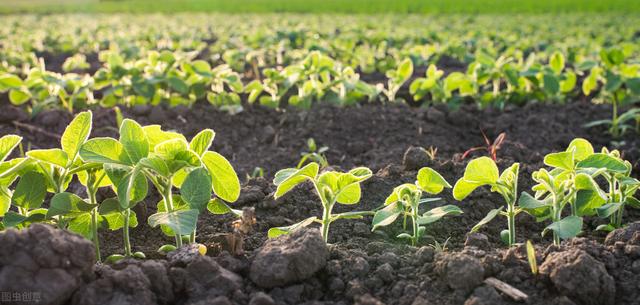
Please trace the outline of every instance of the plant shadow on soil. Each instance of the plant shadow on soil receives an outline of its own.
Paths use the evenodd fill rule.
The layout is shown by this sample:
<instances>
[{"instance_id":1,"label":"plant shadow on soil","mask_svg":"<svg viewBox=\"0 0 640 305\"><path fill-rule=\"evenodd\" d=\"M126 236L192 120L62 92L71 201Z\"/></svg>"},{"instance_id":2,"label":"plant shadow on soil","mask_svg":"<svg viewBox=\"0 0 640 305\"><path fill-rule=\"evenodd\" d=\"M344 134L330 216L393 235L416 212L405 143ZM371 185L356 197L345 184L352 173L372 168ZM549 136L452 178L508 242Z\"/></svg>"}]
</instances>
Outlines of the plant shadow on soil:
<instances>
[{"instance_id":1,"label":"plant shadow on soil","mask_svg":"<svg viewBox=\"0 0 640 305\"><path fill-rule=\"evenodd\" d=\"M609 107L576 101L566 105L532 104L522 107L508 107L503 111L463 106L459 111L450 111L444 107L414 108L402 105L378 105L368 104L347 108L320 105L307 112L290 109L278 111L252 106L234 116L215 110L207 104L197 104L190 109L184 107L170 108L141 106L123 110L125 116L144 124L160 124L166 130L177 130L189 138L206 127L217 132L212 149L226 156L234 166L244 184L241 196L234 208L255 207L257 222L254 233L246 237L244 245L246 253L237 260L245 263L235 271L244 278L246 295L262 290L248 280L248 261L267 238L266 233L270 227L287 225L321 213L321 206L310 184L303 184L276 202L271 195L275 189L269 180L278 169L295 166L305 148L307 138L313 137L320 146L328 146L327 158L333 168L347 170L355 166L369 166L375 175L363 184L363 198L357 206L337 206L336 212L351 210L370 210L379 207L394 187L402 183L414 181L418 168L403 162L403 155L410 146L438 148L436 160L407 160L437 169L452 185L462 174L467 160L460 160L461 153L469 148L483 144L482 130L491 138L506 131L506 142L498 153L500 170L515 162L521 162L519 191L529 191L532 185L531 172L543 166L542 157L549 152L564 150L573 138L582 137L592 142L597 151L603 146L612 147L612 142L603 129L584 129L584 123L609 117ZM530 272L520 249L506 251L498 235L507 226L504 219L496 219L480 231L489 237L486 250L464 248L466 232L490 210L503 205L500 197L482 187L462 202L456 202L449 191L443 191L441 204L457 204L463 209L464 214L429 225L421 247L410 247L393 238L403 229L399 223L371 233L370 219L339 221L332 225L330 234L331 256L327 266L311 278L300 283L268 291L277 303L295 304L316 300L344 304L379 300L388 304L462 304L470 293L449 289L437 272L433 260L421 261L420 257L433 253L427 245L436 241L441 243L450 238L447 245L450 252L469 254L482 259L486 276L495 276L529 294L532 304L563 303L562 299L549 283L537 280ZM30 120L24 113L10 106L1 106L0 111L0 134L14 133L24 137L24 143L34 149L59 146L54 134L61 134L72 116L62 111L44 112ZM131 231L133 251L143 251L153 258L159 245L170 243L172 239L146 225L146 217L154 212L159 196L153 194L136 209L141 225ZM554 252L549 237L541 238L540 233L545 225L522 213L517 220L517 242L532 240L540 253ZM198 242L213 246L219 234L232 231L232 217L207 214L199 218ZM603 220L586 218L584 235L588 240L578 239L570 247L587 248L601 254L605 234L593 231ZM93 136L117 136L115 115L111 109L95 109ZM637 134L630 132L618 143L625 158L633 162L636 175L639 169L640 151ZM121 232L102 232L101 239L102 250L106 256L121 251ZM620 290L638 280L636 276L616 278L619 293L615 297L620 304L633 304L633 295L622 296ZM360 274L348 266L363 259L373 275ZM267 177L255 179L244 178L256 167L263 167ZM630 272L631 261L620 261L611 271ZM629 210L625 217L626 223L640 219L638 211ZM390 264L394 269L390 277L381 266ZM517 263L509 264L509 255L521 258ZM113 195L106 190L99 192L102 198ZM83 192L78 185L72 184L72 191ZM510 303L509 298L501 298L501 302ZM36 128L25 128L24 123Z\"/></svg>"}]
</instances>

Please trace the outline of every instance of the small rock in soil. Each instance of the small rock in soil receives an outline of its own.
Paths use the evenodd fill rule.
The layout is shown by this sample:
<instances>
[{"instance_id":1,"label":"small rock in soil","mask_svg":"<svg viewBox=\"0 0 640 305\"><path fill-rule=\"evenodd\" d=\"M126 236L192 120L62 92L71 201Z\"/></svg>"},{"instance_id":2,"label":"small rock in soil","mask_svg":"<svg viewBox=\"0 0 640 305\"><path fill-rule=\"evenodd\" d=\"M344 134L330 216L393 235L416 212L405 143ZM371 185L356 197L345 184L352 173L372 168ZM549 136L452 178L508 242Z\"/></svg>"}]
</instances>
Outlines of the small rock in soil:
<instances>
[{"instance_id":1,"label":"small rock in soil","mask_svg":"<svg viewBox=\"0 0 640 305\"><path fill-rule=\"evenodd\" d=\"M627 242L633 239L640 241L640 239L634 237L634 235L640 236L640 222L633 222L626 227L617 229L613 231L608 234L605 240L605 245L610 246L614 245L617 242Z\"/></svg>"},{"instance_id":2,"label":"small rock in soil","mask_svg":"<svg viewBox=\"0 0 640 305\"><path fill-rule=\"evenodd\" d=\"M167 254L167 259L171 266L179 266L183 267L186 266L197 258L202 256L199 251L199 244L187 244L176 250L172 251Z\"/></svg>"},{"instance_id":3,"label":"small rock in soil","mask_svg":"<svg viewBox=\"0 0 640 305\"><path fill-rule=\"evenodd\" d=\"M230 296L242 286L242 278L238 275L220 266L213 258L206 256L199 256L190 263L184 270L184 272L178 271L180 268L172 268L173 273L171 276L174 281L174 286L177 286L178 292L188 295L189 301L188 303L199 302L203 300L211 300L221 296Z\"/></svg>"},{"instance_id":4,"label":"small rock in soil","mask_svg":"<svg viewBox=\"0 0 640 305\"><path fill-rule=\"evenodd\" d=\"M470 297L465 301L464 305L498 305L503 303L502 298L498 292L492 287L486 286L480 286L475 289Z\"/></svg>"},{"instance_id":5,"label":"small rock in soil","mask_svg":"<svg viewBox=\"0 0 640 305\"><path fill-rule=\"evenodd\" d=\"M410 146L406 151L403 158L403 165L405 170L409 171L413 170L417 170L423 167L431 165L431 160L428 155L425 149L420 147L416 147Z\"/></svg>"},{"instance_id":6,"label":"small rock in soil","mask_svg":"<svg viewBox=\"0 0 640 305\"><path fill-rule=\"evenodd\" d=\"M374 297L369 294L364 294L366 295L361 296L356 299L355 304L360 305L384 305L384 303Z\"/></svg>"},{"instance_id":7,"label":"small rock in soil","mask_svg":"<svg viewBox=\"0 0 640 305\"><path fill-rule=\"evenodd\" d=\"M42 224L33 224L27 229L21 230L9 229L0 234L0 292L39 292L41 303L52 304L66 304L76 290L93 276L92 269L95 263L94 247L91 242L77 235Z\"/></svg>"},{"instance_id":8,"label":"small rock in soil","mask_svg":"<svg viewBox=\"0 0 640 305\"><path fill-rule=\"evenodd\" d=\"M614 304L616 291L614 279L608 274L604 264L596 260L583 250L574 249L565 251L551 253L540 267L540 273L549 277L551 281L561 294L565 295L581 304L591 305L602 304Z\"/></svg>"},{"instance_id":9,"label":"small rock in soil","mask_svg":"<svg viewBox=\"0 0 640 305\"><path fill-rule=\"evenodd\" d=\"M151 290L151 283L149 279L138 266L132 264L121 270L115 270L109 266L103 265L99 271L100 275L99 279L84 286L74 294L72 305L150 305L157 304L155 296Z\"/></svg>"},{"instance_id":10,"label":"small rock in soil","mask_svg":"<svg viewBox=\"0 0 640 305\"><path fill-rule=\"evenodd\" d=\"M4 124L9 123L13 121L22 121L27 119L27 116L24 111L16 107L10 106L5 106L0 109L0 123Z\"/></svg>"},{"instance_id":11,"label":"small rock in soil","mask_svg":"<svg viewBox=\"0 0 640 305\"><path fill-rule=\"evenodd\" d=\"M257 253L252 263L250 270L250 279L259 286L267 288L281 286L306 279L325 266L330 253L323 240L319 230L315 229L302 229L287 235L268 240L264 245Z\"/></svg>"},{"instance_id":12,"label":"small rock in soil","mask_svg":"<svg viewBox=\"0 0 640 305\"><path fill-rule=\"evenodd\" d=\"M415 255L417 262L419 265L423 265L427 263L431 263L434 259L435 251L432 247L427 246L423 246L416 251Z\"/></svg>"},{"instance_id":13,"label":"small rock in soil","mask_svg":"<svg viewBox=\"0 0 640 305\"><path fill-rule=\"evenodd\" d=\"M263 292L257 292L251 299L249 303L249 305L275 305L275 303L273 299L267 294Z\"/></svg>"},{"instance_id":14,"label":"small rock in soil","mask_svg":"<svg viewBox=\"0 0 640 305\"><path fill-rule=\"evenodd\" d=\"M487 236L484 234L476 232L472 232L467 234L465 243L465 247L476 247L480 249L485 249L485 250L490 248L490 244Z\"/></svg>"},{"instance_id":15,"label":"small rock in soil","mask_svg":"<svg viewBox=\"0 0 640 305\"><path fill-rule=\"evenodd\" d=\"M445 256L441 261L437 263L437 270L444 278L449 287L453 289L460 290L464 292L469 292L482 283L484 276L484 268L479 260L466 254L454 253Z\"/></svg>"}]
</instances>

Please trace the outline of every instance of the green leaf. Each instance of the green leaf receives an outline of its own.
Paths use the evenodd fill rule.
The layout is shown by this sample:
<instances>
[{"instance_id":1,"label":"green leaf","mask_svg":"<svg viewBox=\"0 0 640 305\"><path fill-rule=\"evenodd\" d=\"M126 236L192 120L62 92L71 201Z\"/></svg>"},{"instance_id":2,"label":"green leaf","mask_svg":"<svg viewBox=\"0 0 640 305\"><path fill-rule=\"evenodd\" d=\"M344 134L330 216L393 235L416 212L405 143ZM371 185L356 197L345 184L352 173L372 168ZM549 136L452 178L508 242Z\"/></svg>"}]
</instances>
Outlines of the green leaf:
<instances>
[{"instance_id":1,"label":"green leaf","mask_svg":"<svg viewBox=\"0 0 640 305\"><path fill-rule=\"evenodd\" d=\"M477 188L483 185L484 184L469 182L463 178L462 178L458 180L454 186L453 191L453 195L456 200L460 201L464 199L470 194Z\"/></svg>"},{"instance_id":2,"label":"green leaf","mask_svg":"<svg viewBox=\"0 0 640 305\"><path fill-rule=\"evenodd\" d=\"M223 215L228 213L232 213L237 217L241 217L243 212L240 210L233 209L226 204L226 203L221 200L217 198L213 198L215 199L210 200L207 206L208 211L215 215Z\"/></svg>"},{"instance_id":3,"label":"green leaf","mask_svg":"<svg viewBox=\"0 0 640 305\"><path fill-rule=\"evenodd\" d=\"M189 92L189 88L187 84L181 79L175 76L171 76L167 78L167 81L169 85L169 87L178 92L182 94L186 94Z\"/></svg>"},{"instance_id":4,"label":"green leaf","mask_svg":"<svg viewBox=\"0 0 640 305\"><path fill-rule=\"evenodd\" d=\"M234 169L227 159L218 153L211 151L206 151L202 157L202 162L209 172L214 194L227 202L234 202L238 199L240 192L240 183L237 175Z\"/></svg>"},{"instance_id":5,"label":"green leaf","mask_svg":"<svg viewBox=\"0 0 640 305\"><path fill-rule=\"evenodd\" d=\"M93 235L91 228L91 222L92 222L90 213L84 213L72 219L69 223L67 229L73 232L81 235L88 239L92 239Z\"/></svg>"},{"instance_id":6,"label":"green leaf","mask_svg":"<svg viewBox=\"0 0 640 305\"><path fill-rule=\"evenodd\" d=\"M84 213L90 212L94 208L98 205L93 205L84 201L83 199L74 194L66 192L62 192L54 195L51 200L50 206L45 217L49 218L60 215L74 217Z\"/></svg>"},{"instance_id":7,"label":"green leaf","mask_svg":"<svg viewBox=\"0 0 640 305\"><path fill-rule=\"evenodd\" d=\"M488 212L486 216L471 229L471 232L476 232L483 226L495 218L503 209L503 207L500 208L494 209Z\"/></svg>"},{"instance_id":8,"label":"green leaf","mask_svg":"<svg viewBox=\"0 0 640 305\"><path fill-rule=\"evenodd\" d=\"M551 74L544 74L543 77L543 83L545 92L546 92L551 95L555 95L559 93L560 89L560 86L559 79L555 76Z\"/></svg>"},{"instance_id":9,"label":"green leaf","mask_svg":"<svg viewBox=\"0 0 640 305\"><path fill-rule=\"evenodd\" d=\"M585 159L577 163L577 168L606 168L608 171L620 173L624 173L628 170L627 167L622 160L616 158L608 155L604 153L597 153L589 156Z\"/></svg>"},{"instance_id":10,"label":"green leaf","mask_svg":"<svg viewBox=\"0 0 640 305\"><path fill-rule=\"evenodd\" d=\"M551 68L556 74L560 74L561 73L565 66L565 59L562 53L558 52L554 52L551 56L549 62L549 64Z\"/></svg>"},{"instance_id":11,"label":"green leaf","mask_svg":"<svg viewBox=\"0 0 640 305\"><path fill-rule=\"evenodd\" d=\"M527 256L529 264L531 271L534 275L538 274L538 268L535 249L531 241L527 240L526 244Z\"/></svg>"},{"instance_id":12,"label":"green leaf","mask_svg":"<svg viewBox=\"0 0 640 305\"><path fill-rule=\"evenodd\" d=\"M198 168L189 173L181 186L180 192L183 199L191 208L199 211L203 211L211 199L212 185L211 183L212 179L205 168Z\"/></svg>"},{"instance_id":13,"label":"green leaf","mask_svg":"<svg viewBox=\"0 0 640 305\"><path fill-rule=\"evenodd\" d=\"M62 168L66 168L70 165L70 161L66 152L60 149L43 149L41 150L31 150L26 153L27 157L31 158L38 161L57 166Z\"/></svg>"},{"instance_id":14,"label":"green leaf","mask_svg":"<svg viewBox=\"0 0 640 305\"><path fill-rule=\"evenodd\" d=\"M9 91L9 99L12 104L18 106L23 104L27 102L31 97L29 93L19 90L13 90L13 89Z\"/></svg>"},{"instance_id":15,"label":"green leaf","mask_svg":"<svg viewBox=\"0 0 640 305\"><path fill-rule=\"evenodd\" d=\"M45 177L40 173L31 171L22 176L18 182L12 197L12 203L17 206L28 210L40 208L45 198L47 187Z\"/></svg>"},{"instance_id":16,"label":"green leaf","mask_svg":"<svg viewBox=\"0 0 640 305\"><path fill-rule=\"evenodd\" d=\"M526 192L522 192L518 201L518 206L526 212L531 215L537 218L539 221L546 218L549 214L550 209L549 205L542 201L535 198Z\"/></svg>"},{"instance_id":17,"label":"green leaf","mask_svg":"<svg viewBox=\"0 0 640 305\"><path fill-rule=\"evenodd\" d=\"M551 224L544 229L542 233L543 236L550 230L555 232L562 239L567 239L572 238L576 236L581 232L583 221L582 217L574 216L569 216Z\"/></svg>"},{"instance_id":18,"label":"green leaf","mask_svg":"<svg viewBox=\"0 0 640 305\"><path fill-rule=\"evenodd\" d=\"M164 225L169 227L175 234L180 235L187 235L194 231L196 228L199 211L194 209L190 209L186 210L179 210L171 212L159 212L150 216L148 219L148 224L153 227L160 225Z\"/></svg>"},{"instance_id":19,"label":"green leaf","mask_svg":"<svg viewBox=\"0 0 640 305\"><path fill-rule=\"evenodd\" d=\"M454 205L446 205L444 206L435 208L428 211L418 218L418 224L423 225L429 224L435 222L439 220L443 217L449 215L459 215L464 212L458 207Z\"/></svg>"},{"instance_id":20,"label":"green leaf","mask_svg":"<svg viewBox=\"0 0 640 305\"><path fill-rule=\"evenodd\" d=\"M8 89L17 89L23 86L23 81L18 76L6 73L5 73L1 75L0 76L0 91Z\"/></svg>"},{"instance_id":21,"label":"green leaf","mask_svg":"<svg viewBox=\"0 0 640 305\"><path fill-rule=\"evenodd\" d=\"M69 124L66 128L61 138L61 147L71 161L73 161L77 155L81 147L87 140L90 134L92 127L92 111L87 111L78 114Z\"/></svg>"},{"instance_id":22,"label":"green leaf","mask_svg":"<svg viewBox=\"0 0 640 305\"><path fill-rule=\"evenodd\" d=\"M279 227L270 228L268 231L268 238L274 238L279 236L282 235L288 234L297 230L308 226L317 220L317 217L310 217L302 221L289 226Z\"/></svg>"},{"instance_id":23,"label":"green leaf","mask_svg":"<svg viewBox=\"0 0 640 305\"><path fill-rule=\"evenodd\" d=\"M108 229L113 231L122 229L125 225L125 220L126 214L121 212L113 212L115 213L110 213L102 215L107 224ZM129 218L129 227L134 228L138 226L138 222L136 214L134 211L130 211Z\"/></svg>"},{"instance_id":24,"label":"green leaf","mask_svg":"<svg viewBox=\"0 0 640 305\"><path fill-rule=\"evenodd\" d=\"M589 141L585 139L581 138L577 138L572 140L567 149L567 151L574 151L574 156L575 161L581 161L585 159L594 153L593 147Z\"/></svg>"},{"instance_id":25,"label":"green leaf","mask_svg":"<svg viewBox=\"0 0 640 305\"><path fill-rule=\"evenodd\" d=\"M380 227L389 225L395 221L404 211L402 204L396 201L396 202L392 203L388 205L384 208L375 212L372 222L372 231L373 231Z\"/></svg>"},{"instance_id":26,"label":"green leaf","mask_svg":"<svg viewBox=\"0 0 640 305\"><path fill-rule=\"evenodd\" d=\"M120 138L119 140L124 150L133 164L136 164L139 160L148 156L149 152L149 143L142 127L136 122L129 119L124 119L120 128Z\"/></svg>"},{"instance_id":27,"label":"green leaf","mask_svg":"<svg viewBox=\"0 0 640 305\"><path fill-rule=\"evenodd\" d=\"M469 162L466 167L463 177L463 179L470 183L482 185L489 184L494 184L499 178L499 171L494 161L487 157L480 157Z\"/></svg>"},{"instance_id":28,"label":"green leaf","mask_svg":"<svg viewBox=\"0 0 640 305\"><path fill-rule=\"evenodd\" d=\"M3 162L10 154L13 150L14 148L18 146L22 139L22 137L15 135L5 135L0 138L0 162Z\"/></svg>"},{"instance_id":29,"label":"green leaf","mask_svg":"<svg viewBox=\"0 0 640 305\"><path fill-rule=\"evenodd\" d=\"M574 151L568 151L566 152L550 153L544 157L544 164L549 166L563 169L568 170L573 170L574 166Z\"/></svg>"},{"instance_id":30,"label":"green leaf","mask_svg":"<svg viewBox=\"0 0 640 305\"><path fill-rule=\"evenodd\" d=\"M278 199L297 185L308 179L312 181L316 178L319 170L319 166L316 162L312 162L300 169L285 169L281 170L275 174L273 182L277 187L276 191L274 195L274 199Z\"/></svg>"},{"instance_id":31,"label":"green leaf","mask_svg":"<svg viewBox=\"0 0 640 305\"><path fill-rule=\"evenodd\" d=\"M170 132L161 130L161 125L150 125L142 127L149 143L149 147L151 151L154 151L156 146L157 145L168 140L177 139L183 139L186 143L186 138L182 135L178 133L174 132Z\"/></svg>"},{"instance_id":32,"label":"green leaf","mask_svg":"<svg viewBox=\"0 0 640 305\"><path fill-rule=\"evenodd\" d=\"M11 199L9 196L2 194L0 194L0 217L2 217L8 212L11 205Z\"/></svg>"},{"instance_id":33,"label":"green leaf","mask_svg":"<svg viewBox=\"0 0 640 305\"><path fill-rule=\"evenodd\" d=\"M113 138L95 138L89 140L84 144L82 146L80 150L80 157L86 162L109 163L115 163L131 165L131 161L127 155L122 144Z\"/></svg>"},{"instance_id":34,"label":"green leaf","mask_svg":"<svg viewBox=\"0 0 640 305\"><path fill-rule=\"evenodd\" d=\"M215 136L215 132L210 129L205 129L198 133L191 141L188 147L195 152L201 157L211 146Z\"/></svg>"},{"instance_id":35,"label":"green leaf","mask_svg":"<svg viewBox=\"0 0 640 305\"><path fill-rule=\"evenodd\" d=\"M105 164L104 169L115 188L122 210L130 207L146 198L148 191L148 183L145 176L135 169L125 166L110 164Z\"/></svg>"},{"instance_id":36,"label":"green leaf","mask_svg":"<svg viewBox=\"0 0 640 305\"><path fill-rule=\"evenodd\" d=\"M154 171L158 174L164 177L168 177L172 174L171 173L165 161L158 157L153 156L151 157L144 158L139 161L139 165L145 168L150 169Z\"/></svg>"},{"instance_id":37,"label":"green leaf","mask_svg":"<svg viewBox=\"0 0 640 305\"><path fill-rule=\"evenodd\" d=\"M443 191L444 188L451 188L451 186L439 173L429 167L425 167L421 169L418 172L416 184L424 191L431 194L438 194Z\"/></svg>"},{"instance_id":38,"label":"green leaf","mask_svg":"<svg viewBox=\"0 0 640 305\"><path fill-rule=\"evenodd\" d=\"M614 203L609 203L601 206L596 209L598 217L604 218L608 217L615 213L621 208L623 207L624 203L620 202L612 202Z\"/></svg>"}]
</instances>

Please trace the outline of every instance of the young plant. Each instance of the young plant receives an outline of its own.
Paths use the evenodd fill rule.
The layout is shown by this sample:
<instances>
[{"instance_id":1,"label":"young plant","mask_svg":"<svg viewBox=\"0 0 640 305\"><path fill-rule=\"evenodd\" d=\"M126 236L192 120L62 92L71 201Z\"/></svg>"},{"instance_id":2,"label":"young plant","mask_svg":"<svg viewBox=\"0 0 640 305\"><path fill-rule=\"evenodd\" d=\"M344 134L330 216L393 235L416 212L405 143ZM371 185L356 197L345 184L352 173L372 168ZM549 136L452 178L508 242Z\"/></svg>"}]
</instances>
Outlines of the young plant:
<instances>
[{"instance_id":1,"label":"young plant","mask_svg":"<svg viewBox=\"0 0 640 305\"><path fill-rule=\"evenodd\" d=\"M407 217L411 218L412 224L412 235L405 233L398 235L397 238L409 239L412 245L416 246L425 233L426 229L425 225L435 222L448 215L457 215L462 214L462 210L452 204L434 208L419 216L420 205L440 200L442 198L423 198L423 192L433 195L439 194L446 188L451 188L451 185L438 173L429 167L425 167L419 170L416 182L412 184L403 184L395 188L392 193L386 198L383 209L377 211L374 215L372 223L372 231L384 226L390 225L400 216L404 217L403 228L406 231Z\"/></svg>"},{"instance_id":2,"label":"young plant","mask_svg":"<svg viewBox=\"0 0 640 305\"><path fill-rule=\"evenodd\" d=\"M605 203L596 208L596 214L601 217L610 219L609 224L598 226L597 230L611 231L618 228L622 227L622 220L625 207L629 206L637 209L640 208L640 202L634 195L640 187L640 181L631 176L632 164L628 161L621 159L619 151L615 150L609 152L605 147L600 154L594 154L594 157L580 163L580 166L587 168L594 169L601 174L608 186L608 192L605 193Z\"/></svg>"},{"instance_id":3,"label":"young plant","mask_svg":"<svg viewBox=\"0 0 640 305\"><path fill-rule=\"evenodd\" d=\"M321 230L324 241L328 242L329 228L331 223L340 219L356 219L361 218L365 215L372 214L371 212L349 212L337 214L333 214L332 211L336 203L347 205L357 204L360 200L361 196L361 188L360 183L371 177L372 173L370 169L363 167L359 167L351 170L345 173L334 171L330 171L319 174L319 167L318 163L312 162L300 169L290 168L281 170L276 173L273 182L277 187L274 198L278 199L298 185L306 181L310 181L314 186L315 191L321 202L323 209L322 218L311 217L290 226L271 228L267 234L271 238L288 233L309 225L315 222L321 224Z\"/></svg>"},{"instance_id":4,"label":"young plant","mask_svg":"<svg viewBox=\"0 0 640 305\"><path fill-rule=\"evenodd\" d=\"M453 195L456 200L463 200L473 192L476 188L487 185L491 187L491 191L499 193L504 199L506 206L506 212L504 206L490 211L480 222L473 227L471 231L475 232L498 215L502 215L506 217L508 222L508 229L501 232L501 239L510 246L515 245L515 216L522 211L516 206L519 168L519 163L514 163L500 174L496 163L491 159L487 157L480 157L469 162L466 167L463 177L458 180L453 189Z\"/></svg>"},{"instance_id":5,"label":"young plant","mask_svg":"<svg viewBox=\"0 0 640 305\"><path fill-rule=\"evenodd\" d=\"M329 148L325 146L318 148L314 139L310 137L307 141L307 147L308 151L300 153L302 157L300 160L296 168L300 169L304 166L307 161L315 162L320 164L320 168L325 168L329 165L327 160L324 154Z\"/></svg>"},{"instance_id":6,"label":"young plant","mask_svg":"<svg viewBox=\"0 0 640 305\"><path fill-rule=\"evenodd\" d=\"M407 58L398 65L396 69L393 69L386 72L386 75L388 79L386 88L382 87L382 92L386 97L389 102L395 102L397 93L404 84L404 83L410 79L413 73L413 64L411 59ZM380 87L383 84L379 84Z\"/></svg>"},{"instance_id":7,"label":"young plant","mask_svg":"<svg viewBox=\"0 0 640 305\"><path fill-rule=\"evenodd\" d=\"M464 152L461 158L464 159L469 156L473 152L481 150L486 151L493 161L497 161L497 153L500 149L506 138L506 133L500 133L492 143L483 131L481 131L483 137L485 142L485 146L480 146L471 148Z\"/></svg>"},{"instance_id":8,"label":"young plant","mask_svg":"<svg viewBox=\"0 0 640 305\"><path fill-rule=\"evenodd\" d=\"M553 222L543 230L543 235L550 230L553 231L554 244L560 245L560 240L575 237L581 232L583 220L582 216L595 214L595 210L605 202L605 195L594 178L606 171L606 167L614 167L615 160L600 154L594 154L592 145L586 140L578 138L573 140L564 152L550 153L543 159L546 165L553 168L549 171L543 169L533 172L532 177L537 184L532 188L535 192L534 197L523 191L519 203L521 208L541 221L549 219ZM571 208L570 216L562 217L563 211L568 204ZM626 170L625 165L620 166Z\"/></svg>"},{"instance_id":9,"label":"young plant","mask_svg":"<svg viewBox=\"0 0 640 305\"><path fill-rule=\"evenodd\" d=\"M208 129L199 133L189 142L179 133L162 131L159 125L141 126L131 119L125 119L120 127L120 139L104 138L90 139L82 148L80 153L84 161L102 163L105 171L114 183L118 197L119 207L125 213L135 205L146 191L148 178L156 188L163 198L158 204L158 212L150 216L148 221L151 226L155 227L160 225L165 233L176 238L176 247L182 246L182 237L186 235L191 243L195 243L197 216L209 205L226 205L222 200L229 202L237 200L240 190L239 180L232 166L222 155L208 150L212 143L215 133ZM173 194L173 187L180 188L180 195ZM217 197L211 200L212 188Z\"/></svg>"}]
</instances>

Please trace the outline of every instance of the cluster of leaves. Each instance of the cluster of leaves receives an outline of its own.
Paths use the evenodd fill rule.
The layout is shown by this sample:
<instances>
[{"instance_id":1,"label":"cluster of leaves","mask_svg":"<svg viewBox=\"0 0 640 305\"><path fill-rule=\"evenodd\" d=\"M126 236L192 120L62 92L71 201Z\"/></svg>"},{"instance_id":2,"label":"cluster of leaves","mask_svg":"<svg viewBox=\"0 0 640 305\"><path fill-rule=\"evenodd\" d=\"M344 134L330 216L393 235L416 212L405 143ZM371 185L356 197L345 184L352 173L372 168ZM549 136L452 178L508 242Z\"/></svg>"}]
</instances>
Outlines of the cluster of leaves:
<instances>
[{"instance_id":1,"label":"cluster of leaves","mask_svg":"<svg viewBox=\"0 0 640 305\"><path fill-rule=\"evenodd\" d=\"M177 248L181 245L184 239L195 244L197 217L206 210L216 214L233 213L240 218L243 212L231 209L226 203L236 201L240 192L239 180L232 166L222 155L209 150L215 134L212 130L207 129L200 132L189 142L179 133L164 131L157 125L142 126L130 119L124 119L120 127L120 139L106 138L89 138L92 124L92 113L87 111L77 115L66 129L61 139L61 148L33 150L27 152L25 157L5 160L22 139L11 134L0 139L0 151L2 159L0 166L1 214L3 227L25 227L34 222L48 222L81 234L93 240L99 256L98 229L123 230L124 256L144 256L140 253L132 253L129 237L129 228L138 225L136 216L132 209L147 198L149 180L163 198L157 205L157 212L148 218L148 223L153 227L160 226L164 233L175 238ZM87 199L68 191L69 185L75 177L86 188ZM110 187L117 196L99 201L96 195L99 188ZM46 193L53 193L48 210L42 207ZM174 189L178 189L180 194L174 194ZM16 180L15 188L10 190Z\"/></svg>"}]
</instances>

